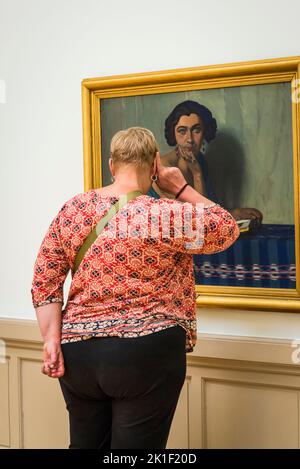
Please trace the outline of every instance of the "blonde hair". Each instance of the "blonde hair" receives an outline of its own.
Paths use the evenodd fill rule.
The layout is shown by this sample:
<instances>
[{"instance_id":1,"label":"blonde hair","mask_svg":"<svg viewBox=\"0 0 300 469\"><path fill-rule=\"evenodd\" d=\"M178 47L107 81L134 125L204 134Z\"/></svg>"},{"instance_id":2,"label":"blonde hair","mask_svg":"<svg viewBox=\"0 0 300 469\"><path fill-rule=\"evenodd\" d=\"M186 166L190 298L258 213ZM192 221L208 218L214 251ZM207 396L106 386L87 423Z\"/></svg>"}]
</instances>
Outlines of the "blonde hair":
<instances>
[{"instance_id":1,"label":"blonde hair","mask_svg":"<svg viewBox=\"0 0 300 469\"><path fill-rule=\"evenodd\" d=\"M112 138L110 148L110 155L115 165L117 166L125 164L131 164L137 167L141 167L146 165L150 166L154 159L155 155L158 150L158 146L155 138L152 132L146 128L138 127L132 127L125 130L118 131Z\"/></svg>"}]
</instances>

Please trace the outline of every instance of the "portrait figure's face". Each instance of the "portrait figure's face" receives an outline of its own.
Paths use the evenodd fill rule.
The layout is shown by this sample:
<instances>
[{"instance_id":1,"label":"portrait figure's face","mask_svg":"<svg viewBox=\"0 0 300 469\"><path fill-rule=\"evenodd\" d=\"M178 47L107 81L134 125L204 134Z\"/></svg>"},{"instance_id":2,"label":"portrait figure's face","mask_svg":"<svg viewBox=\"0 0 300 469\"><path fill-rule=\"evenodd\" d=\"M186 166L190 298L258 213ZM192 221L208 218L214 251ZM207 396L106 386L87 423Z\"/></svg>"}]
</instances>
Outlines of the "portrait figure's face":
<instances>
[{"instance_id":1,"label":"portrait figure's face","mask_svg":"<svg viewBox=\"0 0 300 469\"><path fill-rule=\"evenodd\" d=\"M189 115L185 115L181 116L175 127L174 131L175 135L176 143L185 154L192 154L196 157L200 150L204 136L204 128L203 123L201 117L193 113Z\"/></svg>"}]
</instances>

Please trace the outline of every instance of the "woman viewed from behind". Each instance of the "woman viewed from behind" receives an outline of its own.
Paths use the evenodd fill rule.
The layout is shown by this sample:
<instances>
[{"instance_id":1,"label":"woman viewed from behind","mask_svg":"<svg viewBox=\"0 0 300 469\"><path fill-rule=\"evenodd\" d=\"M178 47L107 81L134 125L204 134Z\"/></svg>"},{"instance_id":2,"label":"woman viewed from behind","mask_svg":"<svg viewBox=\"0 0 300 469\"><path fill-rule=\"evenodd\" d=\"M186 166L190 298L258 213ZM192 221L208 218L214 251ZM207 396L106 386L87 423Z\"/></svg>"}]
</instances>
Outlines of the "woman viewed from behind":
<instances>
[{"instance_id":1,"label":"woman viewed from behind","mask_svg":"<svg viewBox=\"0 0 300 469\"><path fill-rule=\"evenodd\" d=\"M219 205L201 195L188 184L179 168L162 166L154 136L148 129L131 128L118 132L112 139L109 166L114 182L108 186L76 195L65 203L50 225L37 254L32 285L32 298L44 343L44 361L43 372L50 377L58 378L69 414L70 432L70 448L95 448L102 449L125 448L165 448L174 414L186 372L186 353L192 352L196 342L196 309L193 264L193 254L214 253L227 249L239 236L239 229L233 217ZM112 217L110 223L101 229L80 260L78 254L91 232L113 207L125 200L125 204ZM156 199L147 195L154 180L163 191L173 194L176 199ZM67 302L63 310L63 284L71 268L72 280Z\"/></svg>"}]
</instances>

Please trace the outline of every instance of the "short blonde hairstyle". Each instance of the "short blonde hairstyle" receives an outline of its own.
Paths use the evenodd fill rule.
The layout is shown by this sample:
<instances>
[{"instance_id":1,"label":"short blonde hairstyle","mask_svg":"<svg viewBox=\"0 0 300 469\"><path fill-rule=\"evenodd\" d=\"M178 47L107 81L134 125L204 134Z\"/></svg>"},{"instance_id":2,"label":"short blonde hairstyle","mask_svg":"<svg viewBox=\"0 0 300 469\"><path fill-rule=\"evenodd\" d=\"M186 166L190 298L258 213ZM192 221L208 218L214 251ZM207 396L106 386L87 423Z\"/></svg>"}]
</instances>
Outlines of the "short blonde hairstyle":
<instances>
[{"instance_id":1,"label":"short blonde hairstyle","mask_svg":"<svg viewBox=\"0 0 300 469\"><path fill-rule=\"evenodd\" d=\"M152 132L146 128L138 127L132 127L125 130L121 130L114 135L111 141L110 150L110 155L114 163L117 167L121 165L133 165L137 167L142 167L146 165L150 166L154 159L155 155L158 150L158 146L155 138Z\"/></svg>"}]
</instances>

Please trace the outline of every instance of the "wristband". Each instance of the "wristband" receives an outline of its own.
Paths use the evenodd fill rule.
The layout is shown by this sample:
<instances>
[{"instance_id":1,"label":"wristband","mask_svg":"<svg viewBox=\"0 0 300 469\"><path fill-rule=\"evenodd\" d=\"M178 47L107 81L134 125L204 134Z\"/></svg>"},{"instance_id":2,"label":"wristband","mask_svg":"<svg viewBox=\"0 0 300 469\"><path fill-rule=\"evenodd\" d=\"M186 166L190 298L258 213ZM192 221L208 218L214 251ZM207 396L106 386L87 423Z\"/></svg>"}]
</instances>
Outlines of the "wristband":
<instances>
[{"instance_id":1,"label":"wristband","mask_svg":"<svg viewBox=\"0 0 300 469\"><path fill-rule=\"evenodd\" d=\"M187 182L175 196L175 198L176 200L183 191L189 184Z\"/></svg>"}]
</instances>

